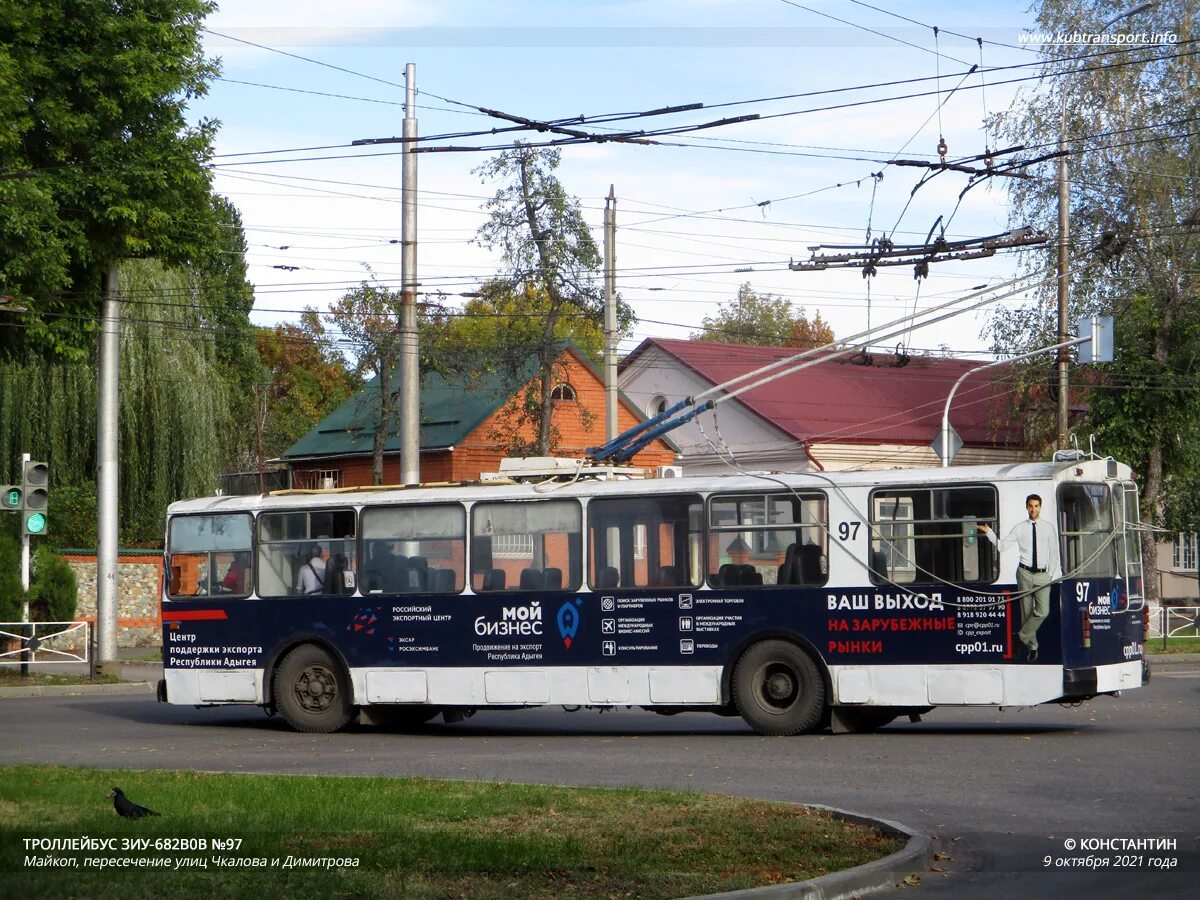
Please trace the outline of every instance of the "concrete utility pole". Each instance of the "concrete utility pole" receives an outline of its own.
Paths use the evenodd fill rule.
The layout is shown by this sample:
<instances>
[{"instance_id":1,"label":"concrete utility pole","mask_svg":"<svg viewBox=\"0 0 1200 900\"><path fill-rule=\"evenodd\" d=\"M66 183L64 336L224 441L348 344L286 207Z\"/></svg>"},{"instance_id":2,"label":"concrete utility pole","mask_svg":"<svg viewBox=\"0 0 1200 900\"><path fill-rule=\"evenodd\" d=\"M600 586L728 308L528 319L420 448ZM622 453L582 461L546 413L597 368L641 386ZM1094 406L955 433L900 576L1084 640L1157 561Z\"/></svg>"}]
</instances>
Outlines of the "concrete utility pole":
<instances>
[{"instance_id":1,"label":"concrete utility pole","mask_svg":"<svg viewBox=\"0 0 1200 900\"><path fill-rule=\"evenodd\" d=\"M1057 449L1067 449L1069 378L1068 374L1069 352L1067 331L1069 281L1068 258L1069 221L1069 185L1067 175L1066 140L1066 107L1064 94L1058 149L1060 153L1058 160L1058 219L1057 284L1058 324L1056 344L1060 345L1057 355L1058 404L1057 409Z\"/></svg>"},{"instance_id":2,"label":"concrete utility pole","mask_svg":"<svg viewBox=\"0 0 1200 900\"><path fill-rule=\"evenodd\" d=\"M97 566L97 645L96 670L99 675L119 666L117 648L118 573L117 569L119 484L118 479L120 302L118 292L117 270L114 265L105 273L103 290L105 296L101 321L99 386L97 432L98 481Z\"/></svg>"},{"instance_id":3,"label":"concrete utility pole","mask_svg":"<svg viewBox=\"0 0 1200 900\"><path fill-rule=\"evenodd\" d=\"M416 306L417 270L417 159L415 142L417 137L415 64L409 63L405 67L406 101L402 137L402 291L400 325L401 339L399 364L401 381L400 412L401 452L401 481L405 484L420 483L420 398L419 343Z\"/></svg>"},{"instance_id":4,"label":"concrete utility pole","mask_svg":"<svg viewBox=\"0 0 1200 900\"><path fill-rule=\"evenodd\" d=\"M612 441L618 432L617 339L617 318L615 288L615 262L616 202L614 188L611 184L604 215L605 259L604 281L605 285L605 379L606 401L606 441Z\"/></svg>"}]
</instances>

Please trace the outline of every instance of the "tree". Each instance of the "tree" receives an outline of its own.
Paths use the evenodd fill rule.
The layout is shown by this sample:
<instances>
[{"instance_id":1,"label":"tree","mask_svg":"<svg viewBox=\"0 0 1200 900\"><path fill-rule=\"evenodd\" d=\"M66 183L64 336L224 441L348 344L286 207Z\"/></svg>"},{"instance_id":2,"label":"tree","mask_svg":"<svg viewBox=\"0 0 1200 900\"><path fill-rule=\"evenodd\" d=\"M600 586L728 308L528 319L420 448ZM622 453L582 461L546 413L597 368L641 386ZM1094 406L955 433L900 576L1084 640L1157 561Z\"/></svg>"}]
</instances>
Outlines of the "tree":
<instances>
[{"instance_id":1,"label":"tree","mask_svg":"<svg viewBox=\"0 0 1200 900\"><path fill-rule=\"evenodd\" d=\"M259 328L256 335L256 346L265 374L256 387L259 405L254 422L254 433L260 433L264 458L279 456L354 392L357 384L315 310L309 309L303 315L299 325L284 323L271 328Z\"/></svg>"},{"instance_id":2,"label":"tree","mask_svg":"<svg viewBox=\"0 0 1200 900\"><path fill-rule=\"evenodd\" d=\"M1099 368L1086 390L1087 413L1082 430L1096 435L1098 452L1116 454L1141 473L1143 516L1152 524L1191 530L1200 522L1200 462L1193 451L1200 436L1200 394L1195 387L1200 357L1200 312L1193 273L1198 263L1200 149L1182 121L1193 119L1200 105L1200 66L1194 54L1169 46L1148 46L1122 51L1119 58L1064 59L1078 49L1072 44L1047 48L1047 85L1021 96L997 122L1007 144L1052 145L1061 129L1067 135L1070 158L1072 239L1070 245L1071 319L1086 313L1110 313L1116 320L1117 361ZM1013 354L1054 343L1055 318L1050 286L1034 306L997 313L990 327L995 350ZM1043 0L1037 7L1037 29L1049 32L1099 32L1124 6L1105 0ZM1042 177L1010 183L1013 221L1051 228L1055 218L1055 180L1048 166ZM1136 31L1195 34L1198 0L1166 0L1135 12ZM1026 401L1033 415L1034 439L1049 443L1048 434L1035 430L1050 421L1046 402L1055 399L1040 375L1027 379ZM1157 597L1154 539L1147 531L1143 540L1147 596ZM1052 264L1049 255L1031 260L1033 269Z\"/></svg>"},{"instance_id":3,"label":"tree","mask_svg":"<svg viewBox=\"0 0 1200 900\"><path fill-rule=\"evenodd\" d=\"M9 534L7 528L0 530L0 622L13 623L21 621L22 610L26 595L21 582L21 552L19 539Z\"/></svg>"},{"instance_id":4,"label":"tree","mask_svg":"<svg viewBox=\"0 0 1200 900\"><path fill-rule=\"evenodd\" d=\"M28 597L31 621L50 622L67 622L74 619L78 600L77 579L68 561L44 544L37 549L32 562L32 577Z\"/></svg>"},{"instance_id":5,"label":"tree","mask_svg":"<svg viewBox=\"0 0 1200 900\"><path fill-rule=\"evenodd\" d=\"M488 286L494 304L504 295L518 308L526 309L529 326L497 346L506 347L508 360L538 357L539 379L528 399L537 413L537 453L549 454L552 443L550 396L554 385L554 363L562 347L558 332L566 319L589 320L603 327L603 294L594 277L602 261L577 199L569 196L554 173L561 159L558 149L538 149L520 145L474 170L485 180L501 179L502 185L486 205L490 218L477 232L476 240L487 248L501 250L502 271ZM631 323L632 313L627 307L618 313L619 319Z\"/></svg>"},{"instance_id":6,"label":"tree","mask_svg":"<svg viewBox=\"0 0 1200 900\"><path fill-rule=\"evenodd\" d=\"M341 332L355 363L355 373L361 379L368 375L376 379L371 415L374 426L372 453L372 475L374 484L383 484L383 455L389 432L389 426L400 395L400 387L394 383L401 353L401 335L398 329L402 293L365 281L330 307L328 317Z\"/></svg>"},{"instance_id":7,"label":"tree","mask_svg":"<svg viewBox=\"0 0 1200 900\"><path fill-rule=\"evenodd\" d=\"M130 260L121 265L119 278L131 299L121 323L120 392L120 504L121 540L151 544L161 541L166 506L176 499L213 493L236 426L229 415L229 389L216 347L216 333L206 323L207 309L190 272L166 269L151 260ZM61 358L48 362L30 355L20 359L0 360L0 472L9 471L8 481L19 480L19 455L25 451L50 462L55 496L61 494L75 514L56 517L53 505L50 522L55 540L78 546L94 538L95 499L97 394L95 361Z\"/></svg>"},{"instance_id":8,"label":"tree","mask_svg":"<svg viewBox=\"0 0 1200 900\"><path fill-rule=\"evenodd\" d=\"M818 313L812 320L808 320L804 306L794 313L789 300L769 294L757 294L748 282L741 285L733 302L719 304L717 315L702 319L702 331L691 333L690 340L705 342L726 342L765 346L783 346L810 349L835 341L834 332Z\"/></svg>"},{"instance_id":9,"label":"tree","mask_svg":"<svg viewBox=\"0 0 1200 900\"><path fill-rule=\"evenodd\" d=\"M190 126L184 117L187 101L203 94L218 68L203 56L199 35L204 17L215 7L207 0L75 0L71 2L11 2L0 5L0 192L0 291L28 309L19 328L1 332L6 348L29 347L42 355L84 358L95 323L101 273L119 259L157 257L170 266L197 261L215 241L207 161L216 124L206 120Z\"/></svg>"}]
</instances>

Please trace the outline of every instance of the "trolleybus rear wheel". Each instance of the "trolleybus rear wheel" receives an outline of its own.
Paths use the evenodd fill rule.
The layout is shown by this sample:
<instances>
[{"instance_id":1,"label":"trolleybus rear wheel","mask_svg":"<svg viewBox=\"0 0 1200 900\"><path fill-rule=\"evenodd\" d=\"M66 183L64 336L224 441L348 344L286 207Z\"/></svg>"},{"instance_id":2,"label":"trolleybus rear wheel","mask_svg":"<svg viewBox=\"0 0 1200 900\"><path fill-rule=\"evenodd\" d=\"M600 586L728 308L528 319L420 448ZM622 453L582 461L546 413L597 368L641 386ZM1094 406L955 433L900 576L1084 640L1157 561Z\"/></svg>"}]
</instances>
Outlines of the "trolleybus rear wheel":
<instances>
[{"instance_id":1,"label":"trolleybus rear wheel","mask_svg":"<svg viewBox=\"0 0 1200 900\"><path fill-rule=\"evenodd\" d=\"M297 731L311 733L328 733L340 730L348 724L354 713L349 680L342 666L326 650L311 644L304 644L291 651L276 669L273 680L273 693L276 706L286 721Z\"/></svg>"},{"instance_id":2,"label":"trolleybus rear wheel","mask_svg":"<svg viewBox=\"0 0 1200 900\"><path fill-rule=\"evenodd\" d=\"M820 726L825 709L825 685L817 666L810 656L794 644L779 640L767 640L753 645L741 656L734 670L732 686L735 704L742 717L757 732L767 735L789 735L812 731Z\"/></svg>"}]
</instances>

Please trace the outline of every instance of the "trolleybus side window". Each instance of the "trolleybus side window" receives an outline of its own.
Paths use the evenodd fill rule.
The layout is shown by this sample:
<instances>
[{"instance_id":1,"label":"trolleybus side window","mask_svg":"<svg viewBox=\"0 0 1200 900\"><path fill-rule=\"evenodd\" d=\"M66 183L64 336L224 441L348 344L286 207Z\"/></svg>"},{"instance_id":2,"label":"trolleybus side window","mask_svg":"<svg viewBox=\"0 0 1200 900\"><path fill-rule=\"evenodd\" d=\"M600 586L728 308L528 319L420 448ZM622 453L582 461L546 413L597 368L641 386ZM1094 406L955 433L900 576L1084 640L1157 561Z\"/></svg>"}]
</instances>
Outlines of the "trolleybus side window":
<instances>
[{"instance_id":1,"label":"trolleybus side window","mask_svg":"<svg viewBox=\"0 0 1200 900\"><path fill-rule=\"evenodd\" d=\"M942 581L958 584L991 583L998 577L998 556L989 540L981 539L976 525L983 523L997 529L997 491L992 485L964 485L947 487L907 487L874 491L871 496L871 535L868 567L872 582L889 581L899 583Z\"/></svg>"},{"instance_id":2,"label":"trolleybus side window","mask_svg":"<svg viewBox=\"0 0 1200 900\"><path fill-rule=\"evenodd\" d=\"M694 495L663 495L665 496L592 500L588 507L589 535L589 583L593 589L600 590L617 587L696 587L702 582L702 499Z\"/></svg>"},{"instance_id":3,"label":"trolleybus side window","mask_svg":"<svg viewBox=\"0 0 1200 900\"><path fill-rule=\"evenodd\" d=\"M251 516L247 514L222 514L218 515L176 516L170 522L168 544L169 566L167 592L170 598L182 598L219 595L246 596L251 590Z\"/></svg>"},{"instance_id":4,"label":"trolleybus side window","mask_svg":"<svg viewBox=\"0 0 1200 900\"><path fill-rule=\"evenodd\" d=\"M367 507L362 512L361 525L364 553L362 565L361 589L364 594L393 593L458 593L465 587L466 533L466 512L460 504Z\"/></svg>"},{"instance_id":5,"label":"trolleybus side window","mask_svg":"<svg viewBox=\"0 0 1200 900\"><path fill-rule=\"evenodd\" d=\"M518 501L476 503L472 509L471 583L475 592L511 591L577 590L581 582L582 513L580 503L572 500Z\"/></svg>"},{"instance_id":6,"label":"trolleybus side window","mask_svg":"<svg viewBox=\"0 0 1200 900\"><path fill-rule=\"evenodd\" d=\"M1111 493L1107 485L1095 483L1072 483L1060 484L1058 491L1060 530L1064 545L1062 563L1064 574L1073 577L1111 577L1117 574L1117 544L1114 537Z\"/></svg>"},{"instance_id":7,"label":"trolleybus side window","mask_svg":"<svg viewBox=\"0 0 1200 900\"><path fill-rule=\"evenodd\" d=\"M708 582L713 587L751 585L823 585L828 581L827 504L825 495L820 492L722 495L709 499Z\"/></svg>"},{"instance_id":8,"label":"trolleybus side window","mask_svg":"<svg viewBox=\"0 0 1200 900\"><path fill-rule=\"evenodd\" d=\"M258 518L258 592L261 597L282 597L309 594L349 594L354 592L357 569L355 512L351 509L315 509L261 514Z\"/></svg>"}]
</instances>

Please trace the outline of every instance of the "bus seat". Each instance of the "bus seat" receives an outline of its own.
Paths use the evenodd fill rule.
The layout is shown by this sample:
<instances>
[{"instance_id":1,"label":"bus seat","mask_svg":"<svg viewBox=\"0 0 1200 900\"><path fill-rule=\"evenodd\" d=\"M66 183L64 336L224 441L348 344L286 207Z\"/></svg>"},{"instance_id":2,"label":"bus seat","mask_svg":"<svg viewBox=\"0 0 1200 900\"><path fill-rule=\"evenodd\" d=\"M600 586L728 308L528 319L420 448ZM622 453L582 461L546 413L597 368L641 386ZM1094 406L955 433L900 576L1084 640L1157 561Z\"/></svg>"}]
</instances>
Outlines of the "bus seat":
<instances>
[{"instance_id":1,"label":"bus seat","mask_svg":"<svg viewBox=\"0 0 1200 900\"><path fill-rule=\"evenodd\" d=\"M731 564L727 563L720 566L717 578L719 586L733 586L741 583L740 578L739 566L735 564Z\"/></svg>"},{"instance_id":2,"label":"bus seat","mask_svg":"<svg viewBox=\"0 0 1200 900\"><path fill-rule=\"evenodd\" d=\"M426 570L429 568L427 560L424 557L414 556L408 558L407 563L410 568L421 570Z\"/></svg>"},{"instance_id":3,"label":"bus seat","mask_svg":"<svg viewBox=\"0 0 1200 900\"><path fill-rule=\"evenodd\" d=\"M826 581L827 567L827 560L821 552L820 546L816 544L804 544L799 548L796 561L799 577L795 583L804 584L821 584Z\"/></svg>"},{"instance_id":4,"label":"bus seat","mask_svg":"<svg viewBox=\"0 0 1200 900\"><path fill-rule=\"evenodd\" d=\"M328 560L325 570L323 587L324 593L339 595L347 593L345 582L345 573L348 567L348 558L343 554L339 553L334 555Z\"/></svg>"},{"instance_id":5,"label":"bus seat","mask_svg":"<svg viewBox=\"0 0 1200 900\"><path fill-rule=\"evenodd\" d=\"M528 567L521 570L519 586L523 590L541 590L544 585L544 576L541 570L532 567Z\"/></svg>"},{"instance_id":6,"label":"bus seat","mask_svg":"<svg viewBox=\"0 0 1200 900\"><path fill-rule=\"evenodd\" d=\"M749 586L761 585L763 583L762 574L752 565L748 564L744 564L738 567L739 571L739 584Z\"/></svg>"},{"instance_id":7,"label":"bus seat","mask_svg":"<svg viewBox=\"0 0 1200 900\"><path fill-rule=\"evenodd\" d=\"M399 591L405 593L420 592L425 590L426 584L427 569L409 566L400 572L400 578Z\"/></svg>"},{"instance_id":8,"label":"bus seat","mask_svg":"<svg viewBox=\"0 0 1200 900\"><path fill-rule=\"evenodd\" d=\"M680 578L678 570L675 566L663 566L659 568L656 580L653 586L674 586L680 584Z\"/></svg>"},{"instance_id":9,"label":"bus seat","mask_svg":"<svg viewBox=\"0 0 1200 900\"><path fill-rule=\"evenodd\" d=\"M503 569L494 568L485 571L482 586L482 590L489 591L496 591L505 590L506 586L506 575Z\"/></svg>"},{"instance_id":10,"label":"bus seat","mask_svg":"<svg viewBox=\"0 0 1200 900\"><path fill-rule=\"evenodd\" d=\"M595 588L614 588L619 586L619 574L616 568L611 566L607 566L599 569L596 574Z\"/></svg>"},{"instance_id":11,"label":"bus seat","mask_svg":"<svg viewBox=\"0 0 1200 900\"><path fill-rule=\"evenodd\" d=\"M870 554L870 574L878 579L885 580L888 578L887 567L887 558L885 553L881 550L872 550Z\"/></svg>"},{"instance_id":12,"label":"bus seat","mask_svg":"<svg viewBox=\"0 0 1200 900\"><path fill-rule=\"evenodd\" d=\"M796 567L796 551L797 547L795 543L791 543L786 547L783 561L778 568L777 577L777 584L783 585L794 584L798 583Z\"/></svg>"},{"instance_id":13,"label":"bus seat","mask_svg":"<svg viewBox=\"0 0 1200 900\"><path fill-rule=\"evenodd\" d=\"M429 576L429 590L434 592L445 593L450 593L455 591L455 571L448 569L432 568L428 570Z\"/></svg>"},{"instance_id":14,"label":"bus seat","mask_svg":"<svg viewBox=\"0 0 1200 900\"><path fill-rule=\"evenodd\" d=\"M544 570L545 583L544 587L548 590L561 590L563 585L563 574L561 568L549 567Z\"/></svg>"}]
</instances>

